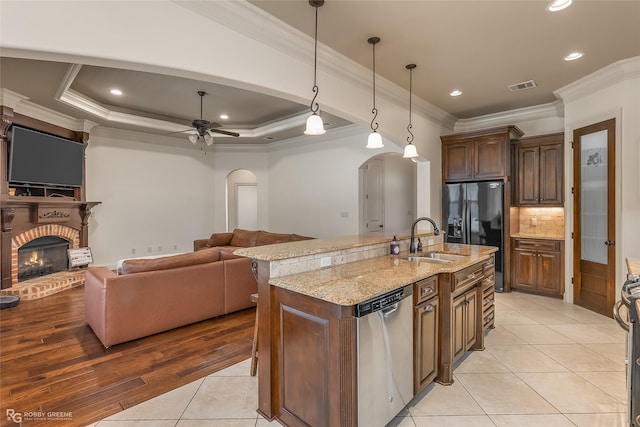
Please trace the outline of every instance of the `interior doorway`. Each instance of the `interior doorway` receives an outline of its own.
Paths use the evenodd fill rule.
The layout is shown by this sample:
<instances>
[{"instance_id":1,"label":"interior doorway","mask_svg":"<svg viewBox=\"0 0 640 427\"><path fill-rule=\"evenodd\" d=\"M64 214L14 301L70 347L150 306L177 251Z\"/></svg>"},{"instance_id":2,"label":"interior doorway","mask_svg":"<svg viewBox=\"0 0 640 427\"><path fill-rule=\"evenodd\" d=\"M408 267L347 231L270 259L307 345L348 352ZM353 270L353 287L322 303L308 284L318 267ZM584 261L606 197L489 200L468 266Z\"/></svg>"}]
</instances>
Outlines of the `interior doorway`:
<instances>
[{"instance_id":1,"label":"interior doorway","mask_svg":"<svg viewBox=\"0 0 640 427\"><path fill-rule=\"evenodd\" d=\"M612 318L612 310L615 300L615 214L615 118L574 130L573 134L574 138L574 303Z\"/></svg>"},{"instance_id":2,"label":"interior doorway","mask_svg":"<svg viewBox=\"0 0 640 427\"><path fill-rule=\"evenodd\" d=\"M409 230L416 211L416 163L403 158L400 154L386 153L374 157L365 162L360 168L360 232L364 234L369 233L391 233Z\"/></svg>"},{"instance_id":3,"label":"interior doorway","mask_svg":"<svg viewBox=\"0 0 640 427\"><path fill-rule=\"evenodd\" d=\"M256 174L243 168L232 172L227 177L227 230L230 231L236 228L254 230L258 230L258 191Z\"/></svg>"}]
</instances>

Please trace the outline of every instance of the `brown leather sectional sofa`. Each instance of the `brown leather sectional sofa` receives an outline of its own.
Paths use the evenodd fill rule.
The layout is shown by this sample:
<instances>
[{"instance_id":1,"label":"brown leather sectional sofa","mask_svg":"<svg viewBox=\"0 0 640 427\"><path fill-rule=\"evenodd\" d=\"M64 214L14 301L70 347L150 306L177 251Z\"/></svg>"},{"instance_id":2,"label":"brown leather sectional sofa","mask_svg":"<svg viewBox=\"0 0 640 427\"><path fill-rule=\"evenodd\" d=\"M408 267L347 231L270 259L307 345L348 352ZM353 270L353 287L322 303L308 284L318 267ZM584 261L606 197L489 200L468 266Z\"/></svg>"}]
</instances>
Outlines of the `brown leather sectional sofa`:
<instances>
[{"instance_id":1,"label":"brown leather sectional sofa","mask_svg":"<svg viewBox=\"0 0 640 427\"><path fill-rule=\"evenodd\" d=\"M131 259L123 261L118 274L105 267L89 268L85 275L85 315L87 322L105 347L114 345L247 308L256 305L250 301L250 295L257 292L257 283L251 269L251 260L232 254L237 248L309 239L303 236L236 229L230 233L213 233L209 239L194 240L194 252L151 259Z\"/></svg>"}]
</instances>

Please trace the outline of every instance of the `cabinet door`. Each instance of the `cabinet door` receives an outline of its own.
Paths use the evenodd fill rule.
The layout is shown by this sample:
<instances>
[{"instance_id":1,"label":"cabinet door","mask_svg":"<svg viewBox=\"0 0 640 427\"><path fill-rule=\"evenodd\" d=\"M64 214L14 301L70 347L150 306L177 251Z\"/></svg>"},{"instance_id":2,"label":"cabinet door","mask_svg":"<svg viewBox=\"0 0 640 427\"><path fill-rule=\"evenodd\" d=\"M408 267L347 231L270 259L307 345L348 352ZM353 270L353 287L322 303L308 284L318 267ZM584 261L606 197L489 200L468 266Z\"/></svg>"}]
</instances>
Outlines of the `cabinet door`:
<instances>
[{"instance_id":1,"label":"cabinet door","mask_svg":"<svg viewBox=\"0 0 640 427\"><path fill-rule=\"evenodd\" d=\"M538 253L536 279L537 277L537 289L541 292L554 295L562 295L563 291L561 288L561 257L559 252L553 252L539 251Z\"/></svg>"},{"instance_id":2,"label":"cabinet door","mask_svg":"<svg viewBox=\"0 0 640 427\"><path fill-rule=\"evenodd\" d=\"M476 289L473 289L465 294L465 350L470 349L476 342L477 337L476 334L476 326L478 309L476 293Z\"/></svg>"},{"instance_id":3,"label":"cabinet door","mask_svg":"<svg viewBox=\"0 0 640 427\"><path fill-rule=\"evenodd\" d=\"M472 170L471 166L472 146L467 142L463 142L461 143L451 143L443 144L443 176L445 181L464 181L472 179Z\"/></svg>"},{"instance_id":4,"label":"cabinet door","mask_svg":"<svg viewBox=\"0 0 640 427\"><path fill-rule=\"evenodd\" d=\"M438 331L439 325L438 320L439 316L438 303L438 298L434 298L415 307L414 320L415 334L414 353L414 393L417 394L433 381L437 374L438 358Z\"/></svg>"},{"instance_id":5,"label":"cabinet door","mask_svg":"<svg viewBox=\"0 0 640 427\"><path fill-rule=\"evenodd\" d=\"M537 205L539 200L539 151L538 147L517 147L517 179L518 203L520 206L533 205Z\"/></svg>"},{"instance_id":6,"label":"cabinet door","mask_svg":"<svg viewBox=\"0 0 640 427\"><path fill-rule=\"evenodd\" d=\"M453 361L457 360L460 356L462 356L466 350L465 345L465 332L466 328L465 323L465 311L466 301L464 295L461 295L453 300L452 315L452 341L451 345L453 346L452 352L453 356Z\"/></svg>"},{"instance_id":7,"label":"cabinet door","mask_svg":"<svg viewBox=\"0 0 640 427\"><path fill-rule=\"evenodd\" d=\"M512 285L513 289L530 290L536 290L537 260L537 251L525 249L517 248L514 251L514 267Z\"/></svg>"},{"instance_id":8,"label":"cabinet door","mask_svg":"<svg viewBox=\"0 0 640 427\"><path fill-rule=\"evenodd\" d=\"M474 175L474 179L484 179L501 178L506 175L506 167L505 136L484 136L473 141L474 151L473 153L474 165L473 171Z\"/></svg>"},{"instance_id":9,"label":"cabinet door","mask_svg":"<svg viewBox=\"0 0 640 427\"><path fill-rule=\"evenodd\" d=\"M563 165L563 146L560 144L544 145L540 146L539 159L540 168L539 191L539 203L543 205L562 205L563 201L563 184L564 180Z\"/></svg>"}]
</instances>

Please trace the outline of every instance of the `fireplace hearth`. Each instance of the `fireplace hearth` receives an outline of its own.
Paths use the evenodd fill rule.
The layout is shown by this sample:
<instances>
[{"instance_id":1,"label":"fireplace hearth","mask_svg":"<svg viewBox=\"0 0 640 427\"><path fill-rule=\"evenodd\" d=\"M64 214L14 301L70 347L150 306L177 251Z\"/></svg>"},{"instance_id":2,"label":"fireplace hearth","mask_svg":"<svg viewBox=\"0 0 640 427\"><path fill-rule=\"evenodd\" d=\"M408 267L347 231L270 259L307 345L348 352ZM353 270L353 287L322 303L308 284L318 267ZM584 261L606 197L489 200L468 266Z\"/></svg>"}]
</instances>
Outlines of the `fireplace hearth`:
<instances>
[{"instance_id":1,"label":"fireplace hearth","mask_svg":"<svg viewBox=\"0 0 640 427\"><path fill-rule=\"evenodd\" d=\"M18 282L51 274L62 271L68 270L68 258L67 251L69 248L69 241L65 239L55 236L45 236L32 240L18 249Z\"/></svg>"}]
</instances>

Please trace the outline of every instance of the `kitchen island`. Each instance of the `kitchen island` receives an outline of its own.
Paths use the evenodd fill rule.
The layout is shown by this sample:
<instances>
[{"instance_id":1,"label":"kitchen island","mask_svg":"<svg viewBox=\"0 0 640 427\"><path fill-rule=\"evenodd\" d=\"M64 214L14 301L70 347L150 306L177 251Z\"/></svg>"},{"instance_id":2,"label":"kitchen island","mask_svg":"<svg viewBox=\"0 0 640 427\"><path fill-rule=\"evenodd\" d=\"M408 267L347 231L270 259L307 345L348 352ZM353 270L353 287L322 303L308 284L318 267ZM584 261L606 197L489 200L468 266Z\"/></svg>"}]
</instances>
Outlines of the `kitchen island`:
<instances>
[{"instance_id":1,"label":"kitchen island","mask_svg":"<svg viewBox=\"0 0 640 427\"><path fill-rule=\"evenodd\" d=\"M360 303L410 285L413 289L414 316L413 349L414 393L419 392L434 379L443 384L451 384L453 380L453 364L467 350L483 350L483 330L493 326L493 253L498 249L492 247L437 243L425 246L424 252L430 252L463 255L454 261L439 262L407 260L409 243L408 235L399 237L402 253L397 256L389 255L390 236L375 235L312 240L236 250L236 254L252 258L252 265L258 281L259 302L258 307L258 411L269 420L276 419L285 425L358 426L358 375L376 375L357 372L357 320L355 307ZM421 235L429 244L432 236Z\"/></svg>"}]
</instances>

